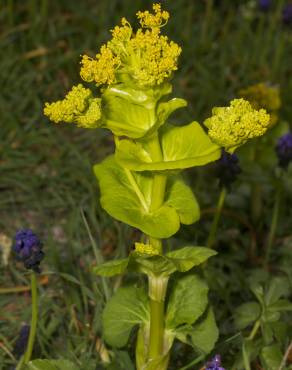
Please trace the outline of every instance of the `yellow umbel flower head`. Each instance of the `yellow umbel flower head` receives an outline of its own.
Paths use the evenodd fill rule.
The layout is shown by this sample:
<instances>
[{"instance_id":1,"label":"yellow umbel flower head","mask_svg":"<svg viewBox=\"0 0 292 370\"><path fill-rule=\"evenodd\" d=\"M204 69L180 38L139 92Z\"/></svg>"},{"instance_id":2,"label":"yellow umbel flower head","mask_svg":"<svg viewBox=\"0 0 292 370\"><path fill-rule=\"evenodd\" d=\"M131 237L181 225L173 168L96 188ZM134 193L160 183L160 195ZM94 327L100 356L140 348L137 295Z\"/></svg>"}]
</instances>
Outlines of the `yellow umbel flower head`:
<instances>
[{"instance_id":1,"label":"yellow umbel flower head","mask_svg":"<svg viewBox=\"0 0 292 370\"><path fill-rule=\"evenodd\" d=\"M100 107L100 98L93 98L90 89L85 88L80 84L73 87L71 91L66 95L64 99L56 102L50 103L45 103L44 113L49 119L56 123L64 122L71 123L77 123L77 126L87 128L95 128L99 126L98 122L100 118L101 114Z\"/></svg>"},{"instance_id":2,"label":"yellow umbel flower head","mask_svg":"<svg viewBox=\"0 0 292 370\"><path fill-rule=\"evenodd\" d=\"M239 92L239 96L249 101L254 109L258 109L262 108L266 109L271 116L271 121L270 119L272 125L277 122L278 118L277 112L281 106L281 101L279 88L276 86L272 86L266 83L259 83L240 90Z\"/></svg>"},{"instance_id":3,"label":"yellow umbel flower head","mask_svg":"<svg viewBox=\"0 0 292 370\"><path fill-rule=\"evenodd\" d=\"M135 34L130 23L124 18L122 19L121 26L116 26L111 32L113 37L107 44L102 46L99 54L93 59L84 55L81 62L82 65L80 74L83 79L88 82L95 81L97 85L110 85L116 83L133 81L135 85L142 87L152 87L160 84L166 79L170 78L172 74L177 68L177 61L182 49L175 42L168 40L167 36L161 36L161 28L167 21L169 17L169 13L161 10L161 4L153 4L154 15L148 11L136 13L142 27Z\"/></svg>"},{"instance_id":4,"label":"yellow umbel flower head","mask_svg":"<svg viewBox=\"0 0 292 370\"><path fill-rule=\"evenodd\" d=\"M158 255L159 253L159 251L151 245L149 244L145 244L136 242L135 245L135 251L142 254L154 255Z\"/></svg>"},{"instance_id":5,"label":"yellow umbel flower head","mask_svg":"<svg viewBox=\"0 0 292 370\"><path fill-rule=\"evenodd\" d=\"M265 133L270 126L270 117L264 109L257 110L253 109L250 103L243 99L235 99L231 102L230 107L217 107L212 110L212 117L205 120L204 124L209 129L208 134L212 141L225 148L228 152L232 153L235 149L243 144L250 139L261 136Z\"/></svg>"}]
</instances>

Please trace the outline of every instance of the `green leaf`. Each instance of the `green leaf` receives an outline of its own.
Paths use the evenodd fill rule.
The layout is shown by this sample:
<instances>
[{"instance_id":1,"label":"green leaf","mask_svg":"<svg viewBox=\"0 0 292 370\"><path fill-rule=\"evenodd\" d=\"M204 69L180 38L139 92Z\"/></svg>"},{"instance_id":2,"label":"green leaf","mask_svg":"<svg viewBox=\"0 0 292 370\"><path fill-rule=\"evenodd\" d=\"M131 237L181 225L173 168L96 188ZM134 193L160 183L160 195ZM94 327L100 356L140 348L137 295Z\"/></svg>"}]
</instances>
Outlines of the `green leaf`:
<instances>
[{"instance_id":1,"label":"green leaf","mask_svg":"<svg viewBox=\"0 0 292 370\"><path fill-rule=\"evenodd\" d=\"M206 283L196 275L192 273L192 275L185 276L175 281L169 300L167 308L166 321L166 327L170 329L178 326L182 324L192 324L202 315L206 308L208 301L208 288Z\"/></svg>"},{"instance_id":2,"label":"green leaf","mask_svg":"<svg viewBox=\"0 0 292 370\"><path fill-rule=\"evenodd\" d=\"M221 154L221 150L219 146L213 143L200 125L196 121L184 126L175 126L168 124L163 127L161 134L161 144L163 155L163 161L154 162L150 154L147 142L139 143L135 143L128 140L121 140L116 149L116 159L123 166L136 171L152 171L175 170L179 170L195 166L201 166L218 159Z\"/></svg>"},{"instance_id":3,"label":"green leaf","mask_svg":"<svg viewBox=\"0 0 292 370\"><path fill-rule=\"evenodd\" d=\"M169 361L169 352L173 342L174 337L171 333L170 338L165 331L164 346L164 352L158 359L152 360L147 362L148 348L147 344L149 336L149 328L143 326L139 329L138 333L136 349L136 363L137 369L150 370L165 370Z\"/></svg>"},{"instance_id":4,"label":"green leaf","mask_svg":"<svg viewBox=\"0 0 292 370\"><path fill-rule=\"evenodd\" d=\"M172 260L176 267L178 271L184 272L189 271L192 267L197 266L201 264L211 257L217 254L214 250L204 247L199 247L187 246L180 249L167 253L166 257Z\"/></svg>"},{"instance_id":5,"label":"green leaf","mask_svg":"<svg viewBox=\"0 0 292 370\"><path fill-rule=\"evenodd\" d=\"M171 91L171 84L163 84L156 88L145 90L139 90L129 87L123 84L114 87L110 87L104 90L101 101L102 109L102 126L108 128L117 136L126 136L132 138L140 138L156 130L160 125L164 123L164 119L171 111L180 107L183 103L175 102L167 104L163 102L163 106L159 109L158 103L162 96L169 94Z\"/></svg>"},{"instance_id":6,"label":"green leaf","mask_svg":"<svg viewBox=\"0 0 292 370\"><path fill-rule=\"evenodd\" d=\"M165 370L167 367L169 360L169 353L162 355L159 357L155 359L150 360L143 366L143 370Z\"/></svg>"},{"instance_id":7,"label":"green leaf","mask_svg":"<svg viewBox=\"0 0 292 370\"><path fill-rule=\"evenodd\" d=\"M129 258L124 258L126 259L119 259L106 262L97 266L93 268L93 272L98 275L105 276L112 276L120 274L123 274L126 270L129 262Z\"/></svg>"},{"instance_id":8,"label":"green leaf","mask_svg":"<svg viewBox=\"0 0 292 370\"><path fill-rule=\"evenodd\" d=\"M174 263L169 259L164 256L158 255L150 256L152 255L143 255L139 253L133 252L131 254L131 262L128 268L133 271L138 271L143 273L150 274L168 276L172 273L176 271L176 267Z\"/></svg>"},{"instance_id":9,"label":"green leaf","mask_svg":"<svg viewBox=\"0 0 292 370\"><path fill-rule=\"evenodd\" d=\"M103 313L103 328L104 337L107 343L115 347L122 347L126 345L131 331L135 325L144 324L149 321L149 309L147 296L143 289L132 286L126 286L118 289L114 296L108 301Z\"/></svg>"},{"instance_id":10,"label":"green leaf","mask_svg":"<svg viewBox=\"0 0 292 370\"><path fill-rule=\"evenodd\" d=\"M279 299L278 301L272 304L267 307L267 311L274 312L281 312L292 311L292 303L289 301L285 299Z\"/></svg>"},{"instance_id":11,"label":"green leaf","mask_svg":"<svg viewBox=\"0 0 292 370\"><path fill-rule=\"evenodd\" d=\"M194 326L191 334L191 338L193 346L197 349L204 354L208 354L212 351L219 336L219 332L216 323L213 311L210 307L206 316L203 321L199 323Z\"/></svg>"},{"instance_id":12,"label":"green leaf","mask_svg":"<svg viewBox=\"0 0 292 370\"><path fill-rule=\"evenodd\" d=\"M271 305L277 302L280 298L284 296L288 296L290 293L290 285L289 280L285 277L273 277L271 281L268 288L267 292L265 295L265 302L267 306Z\"/></svg>"},{"instance_id":13,"label":"green leaf","mask_svg":"<svg viewBox=\"0 0 292 370\"><path fill-rule=\"evenodd\" d=\"M234 318L236 327L241 330L245 328L254 322L260 317L261 313L261 307L259 303L255 302L246 302L235 309Z\"/></svg>"},{"instance_id":14,"label":"green leaf","mask_svg":"<svg viewBox=\"0 0 292 370\"><path fill-rule=\"evenodd\" d=\"M279 344L272 344L274 345L267 346L262 349L261 354L261 359L262 365L265 370L278 370L282 360L283 355L282 355Z\"/></svg>"},{"instance_id":15,"label":"green leaf","mask_svg":"<svg viewBox=\"0 0 292 370\"><path fill-rule=\"evenodd\" d=\"M180 226L180 221L179 216L174 208L164 205L155 211L150 211L150 207L152 187L152 177L148 174L130 173L130 171L124 169L117 164L113 156L109 156L100 164L94 166L94 170L99 182L101 193L101 205L111 216L134 227L138 228L146 234L156 238L167 238L176 233Z\"/></svg>"},{"instance_id":16,"label":"green leaf","mask_svg":"<svg viewBox=\"0 0 292 370\"><path fill-rule=\"evenodd\" d=\"M168 181L168 185L166 190L165 199L165 205L175 208L179 216L180 220L182 224L190 225L199 220L200 216L200 209L196 199L191 189L183 180L180 176L172 176Z\"/></svg>"},{"instance_id":17,"label":"green leaf","mask_svg":"<svg viewBox=\"0 0 292 370\"><path fill-rule=\"evenodd\" d=\"M73 363L67 360L59 359L61 360L38 360L30 361L27 365L27 366L29 370L79 370L79 367Z\"/></svg>"},{"instance_id":18,"label":"green leaf","mask_svg":"<svg viewBox=\"0 0 292 370\"><path fill-rule=\"evenodd\" d=\"M187 106L187 101L183 99L179 98L174 98L169 101L166 102L162 102L158 105L157 114L158 117L160 122L165 122L172 113L176 110Z\"/></svg>"}]
</instances>

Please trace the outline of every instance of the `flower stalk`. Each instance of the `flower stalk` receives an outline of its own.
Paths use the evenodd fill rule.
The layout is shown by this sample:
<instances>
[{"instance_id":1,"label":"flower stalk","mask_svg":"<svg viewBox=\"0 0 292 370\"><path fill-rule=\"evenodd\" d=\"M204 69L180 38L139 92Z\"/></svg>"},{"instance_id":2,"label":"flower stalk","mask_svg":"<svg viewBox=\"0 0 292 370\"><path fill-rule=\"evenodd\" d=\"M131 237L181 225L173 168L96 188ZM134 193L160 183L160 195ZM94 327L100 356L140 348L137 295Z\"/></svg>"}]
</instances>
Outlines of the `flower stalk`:
<instances>
[{"instance_id":1,"label":"flower stalk","mask_svg":"<svg viewBox=\"0 0 292 370\"><path fill-rule=\"evenodd\" d=\"M220 218L224 204L226 195L226 189L227 188L223 187L220 193L218 200L214 218L212 224L208 238L206 243L208 248L212 248L214 244L216 237L217 232Z\"/></svg>"},{"instance_id":2,"label":"flower stalk","mask_svg":"<svg viewBox=\"0 0 292 370\"><path fill-rule=\"evenodd\" d=\"M275 200L273 210L272 216L272 220L268 237L266 251L265 255L264 264L265 269L267 269L268 268L271 252L275 237L275 235L278 223L280 207L281 199L281 188L278 184L275 196Z\"/></svg>"},{"instance_id":3,"label":"flower stalk","mask_svg":"<svg viewBox=\"0 0 292 370\"><path fill-rule=\"evenodd\" d=\"M31 357L35 341L37 325L38 315L38 300L37 285L37 281L36 274L33 270L31 273L31 286L32 308L32 312L31 319L29 336L28 343L26 351L24 355L24 359L23 363L26 364L29 362Z\"/></svg>"}]
</instances>

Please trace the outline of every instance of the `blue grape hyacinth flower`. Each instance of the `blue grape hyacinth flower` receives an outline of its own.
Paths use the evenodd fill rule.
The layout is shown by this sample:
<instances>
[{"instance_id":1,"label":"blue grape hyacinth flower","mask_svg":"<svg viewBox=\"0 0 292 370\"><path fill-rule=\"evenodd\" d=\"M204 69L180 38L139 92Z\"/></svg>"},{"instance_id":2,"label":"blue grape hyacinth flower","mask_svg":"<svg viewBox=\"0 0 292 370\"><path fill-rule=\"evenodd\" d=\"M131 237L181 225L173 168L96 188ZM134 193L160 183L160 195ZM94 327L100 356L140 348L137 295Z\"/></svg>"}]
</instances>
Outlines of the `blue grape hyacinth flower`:
<instances>
[{"instance_id":1,"label":"blue grape hyacinth flower","mask_svg":"<svg viewBox=\"0 0 292 370\"><path fill-rule=\"evenodd\" d=\"M238 175L241 171L239 164L239 160L237 156L237 155L229 153L222 149L222 153L220 159L215 162L215 173L219 180L220 187L221 186L223 186L229 188L231 185L236 179Z\"/></svg>"},{"instance_id":2,"label":"blue grape hyacinth flower","mask_svg":"<svg viewBox=\"0 0 292 370\"><path fill-rule=\"evenodd\" d=\"M258 6L260 10L264 11L268 11L270 9L272 2L272 0L258 0Z\"/></svg>"},{"instance_id":3,"label":"blue grape hyacinth flower","mask_svg":"<svg viewBox=\"0 0 292 370\"><path fill-rule=\"evenodd\" d=\"M18 231L15 236L15 243L13 247L14 252L16 253L17 259L23 262L26 269L30 269L39 274L40 270L39 265L44 256L44 252L42 250L42 244L36 234L34 234L32 230L28 229L24 229Z\"/></svg>"},{"instance_id":4,"label":"blue grape hyacinth flower","mask_svg":"<svg viewBox=\"0 0 292 370\"><path fill-rule=\"evenodd\" d=\"M285 23L287 25L291 25L292 23L292 3L287 3L289 4L285 5L282 11L282 17L283 23Z\"/></svg>"},{"instance_id":5,"label":"blue grape hyacinth flower","mask_svg":"<svg viewBox=\"0 0 292 370\"><path fill-rule=\"evenodd\" d=\"M292 162L292 133L290 132L280 137L276 145L276 151L278 158L279 162L279 166L285 169L287 168L290 162Z\"/></svg>"},{"instance_id":6,"label":"blue grape hyacinth flower","mask_svg":"<svg viewBox=\"0 0 292 370\"><path fill-rule=\"evenodd\" d=\"M16 359L18 359L25 353L29 337L30 330L30 326L25 324L25 325L22 326L20 330L19 335L14 345L13 352L14 355Z\"/></svg>"},{"instance_id":7,"label":"blue grape hyacinth flower","mask_svg":"<svg viewBox=\"0 0 292 370\"><path fill-rule=\"evenodd\" d=\"M211 361L206 364L205 370L225 370L221 365L221 357L218 353Z\"/></svg>"}]
</instances>

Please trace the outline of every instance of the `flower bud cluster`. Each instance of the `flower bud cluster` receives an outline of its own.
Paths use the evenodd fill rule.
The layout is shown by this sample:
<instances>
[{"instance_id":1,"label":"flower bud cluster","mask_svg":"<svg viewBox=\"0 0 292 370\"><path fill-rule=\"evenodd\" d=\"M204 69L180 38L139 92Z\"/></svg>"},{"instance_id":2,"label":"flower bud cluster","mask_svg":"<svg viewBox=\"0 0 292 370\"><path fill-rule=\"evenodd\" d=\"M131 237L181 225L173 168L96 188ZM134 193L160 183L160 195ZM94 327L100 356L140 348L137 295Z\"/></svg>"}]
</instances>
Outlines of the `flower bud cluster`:
<instances>
[{"instance_id":1,"label":"flower bud cluster","mask_svg":"<svg viewBox=\"0 0 292 370\"><path fill-rule=\"evenodd\" d=\"M99 120L101 115L100 106L100 98L93 98L90 89L87 89L80 84L73 87L70 92L66 95L64 99L56 102L50 103L45 103L44 114L56 123L63 122L72 123L76 123L78 127L89 128L95 128L99 126Z\"/></svg>"},{"instance_id":2,"label":"flower bud cluster","mask_svg":"<svg viewBox=\"0 0 292 370\"><path fill-rule=\"evenodd\" d=\"M39 273L40 269L39 267L40 263L44 257L44 253L42 250L42 244L38 237L29 229L23 229L25 230L20 230L16 233L15 238L15 243L13 249L16 254L17 258L24 263L25 268L33 271Z\"/></svg>"},{"instance_id":3,"label":"flower bud cluster","mask_svg":"<svg viewBox=\"0 0 292 370\"><path fill-rule=\"evenodd\" d=\"M257 110L253 109L250 103L243 99L234 99L231 103L229 107L217 107L212 110L213 115L204 122L205 126L209 129L208 134L212 141L225 148L230 154L238 147L244 144L247 140L261 136L266 132L270 125L270 117L264 109Z\"/></svg>"}]
</instances>

